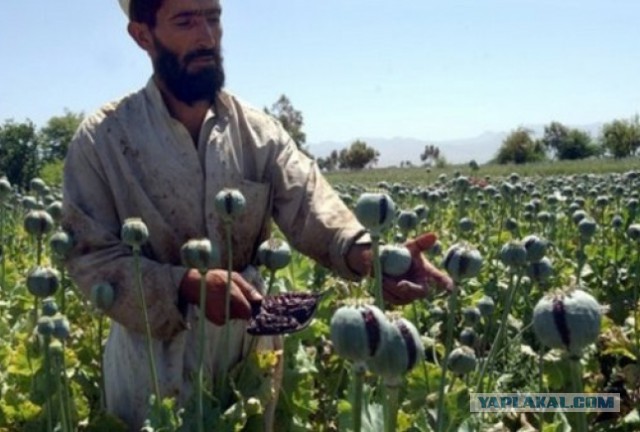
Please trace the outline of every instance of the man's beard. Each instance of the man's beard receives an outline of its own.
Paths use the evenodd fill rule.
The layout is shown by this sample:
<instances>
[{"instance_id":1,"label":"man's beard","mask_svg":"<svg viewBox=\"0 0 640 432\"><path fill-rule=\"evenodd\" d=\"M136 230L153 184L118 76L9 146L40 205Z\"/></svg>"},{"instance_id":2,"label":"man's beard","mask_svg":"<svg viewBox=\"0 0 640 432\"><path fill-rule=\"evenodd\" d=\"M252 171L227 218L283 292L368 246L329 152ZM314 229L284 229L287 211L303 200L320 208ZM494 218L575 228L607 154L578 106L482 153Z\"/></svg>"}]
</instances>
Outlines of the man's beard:
<instances>
[{"instance_id":1,"label":"man's beard","mask_svg":"<svg viewBox=\"0 0 640 432\"><path fill-rule=\"evenodd\" d=\"M197 102L205 101L213 104L219 92L224 87L225 76L220 52L216 49L203 49L192 51L185 55L182 65L178 56L163 44L154 36L154 40L157 51L157 57L154 62L155 72L175 98L188 105L192 106ZM214 65L203 67L194 73L187 70L189 63L199 57L214 58Z\"/></svg>"}]
</instances>

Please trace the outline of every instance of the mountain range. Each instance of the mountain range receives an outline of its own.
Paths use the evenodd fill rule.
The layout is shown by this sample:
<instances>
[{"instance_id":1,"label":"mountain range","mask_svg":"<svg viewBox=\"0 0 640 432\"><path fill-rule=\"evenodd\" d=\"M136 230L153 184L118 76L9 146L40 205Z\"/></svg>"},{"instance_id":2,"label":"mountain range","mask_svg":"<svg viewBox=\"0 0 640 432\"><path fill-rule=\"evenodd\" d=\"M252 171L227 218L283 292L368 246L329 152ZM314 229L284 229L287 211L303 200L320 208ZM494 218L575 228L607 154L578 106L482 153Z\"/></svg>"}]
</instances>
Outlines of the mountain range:
<instances>
[{"instance_id":1,"label":"mountain range","mask_svg":"<svg viewBox=\"0 0 640 432\"><path fill-rule=\"evenodd\" d=\"M426 145L435 145L440 149L440 153L446 158L447 162L454 164L467 163L474 160L480 164L487 162L495 156L502 143L511 131L487 131L474 137L470 137L437 141L405 137L382 138L376 137L355 138L349 142L327 141L316 143L308 143L308 150L316 157L326 157L334 150L340 150L347 147L357 139L364 141L367 145L376 149L380 154L377 167L399 166L402 161L409 161L415 165L421 165L420 156ZM597 139L600 133L603 123L593 123L585 125L567 125L568 127L580 129L590 134L592 138ZM534 137L539 138L543 135L545 125L525 125L525 127L533 131Z\"/></svg>"}]
</instances>

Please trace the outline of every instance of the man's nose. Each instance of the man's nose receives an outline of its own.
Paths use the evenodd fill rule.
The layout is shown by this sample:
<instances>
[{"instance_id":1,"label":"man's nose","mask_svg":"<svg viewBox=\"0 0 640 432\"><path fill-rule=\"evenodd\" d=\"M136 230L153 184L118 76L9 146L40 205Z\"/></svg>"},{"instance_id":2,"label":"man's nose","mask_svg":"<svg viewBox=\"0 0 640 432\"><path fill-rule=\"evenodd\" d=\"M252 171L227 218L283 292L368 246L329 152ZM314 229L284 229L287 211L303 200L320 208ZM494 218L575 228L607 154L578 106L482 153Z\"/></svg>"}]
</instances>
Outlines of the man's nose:
<instances>
[{"instance_id":1,"label":"man's nose","mask_svg":"<svg viewBox=\"0 0 640 432\"><path fill-rule=\"evenodd\" d=\"M199 17L197 23L197 40L198 48L216 48L219 42L220 32L220 28L219 24L213 24L204 17Z\"/></svg>"}]
</instances>

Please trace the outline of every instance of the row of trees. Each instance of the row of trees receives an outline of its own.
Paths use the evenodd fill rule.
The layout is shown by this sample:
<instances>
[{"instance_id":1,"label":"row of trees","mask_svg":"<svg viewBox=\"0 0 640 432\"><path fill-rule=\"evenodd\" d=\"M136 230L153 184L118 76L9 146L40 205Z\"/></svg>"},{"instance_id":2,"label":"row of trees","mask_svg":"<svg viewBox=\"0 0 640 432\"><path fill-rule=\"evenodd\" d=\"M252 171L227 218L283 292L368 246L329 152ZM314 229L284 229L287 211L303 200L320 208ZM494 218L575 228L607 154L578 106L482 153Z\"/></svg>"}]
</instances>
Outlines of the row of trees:
<instances>
[{"instance_id":1,"label":"row of trees","mask_svg":"<svg viewBox=\"0 0 640 432\"><path fill-rule=\"evenodd\" d=\"M616 158L635 156L640 150L640 118L636 116L631 120L615 120L604 125L598 140L594 140L587 132L574 128L570 128L558 122L553 122L545 126L542 138L535 139L531 130L521 127L511 132L503 142L495 158L495 162L502 164L507 163L514 163L518 164L543 160L549 155L559 160L574 160L606 155Z\"/></svg>"},{"instance_id":2,"label":"row of trees","mask_svg":"<svg viewBox=\"0 0 640 432\"><path fill-rule=\"evenodd\" d=\"M83 113L76 113L66 110L64 115L51 117L43 128L38 128L30 119L20 123L12 120L5 121L0 127L0 173L8 178L11 183L22 188L26 187L31 178L38 176L49 167L61 166L72 137L83 118ZM59 176L60 169L54 169Z\"/></svg>"}]
</instances>

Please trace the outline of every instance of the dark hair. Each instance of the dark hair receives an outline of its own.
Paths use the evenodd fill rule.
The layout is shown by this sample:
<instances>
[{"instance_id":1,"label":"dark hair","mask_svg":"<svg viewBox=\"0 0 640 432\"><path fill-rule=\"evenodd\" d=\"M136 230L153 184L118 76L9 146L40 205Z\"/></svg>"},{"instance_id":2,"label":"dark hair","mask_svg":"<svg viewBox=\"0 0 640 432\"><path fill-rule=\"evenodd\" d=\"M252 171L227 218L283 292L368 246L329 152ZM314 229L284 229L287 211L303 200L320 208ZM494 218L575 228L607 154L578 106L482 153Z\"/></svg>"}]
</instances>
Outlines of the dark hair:
<instances>
[{"instance_id":1,"label":"dark hair","mask_svg":"<svg viewBox=\"0 0 640 432\"><path fill-rule=\"evenodd\" d=\"M129 7L129 15L131 21L143 23L153 28L156 24L156 16L158 11L163 4L163 0L131 0Z\"/></svg>"}]
</instances>

